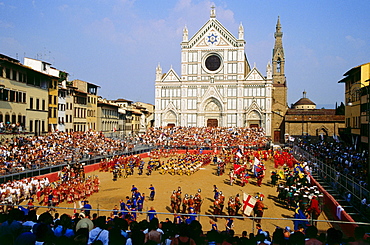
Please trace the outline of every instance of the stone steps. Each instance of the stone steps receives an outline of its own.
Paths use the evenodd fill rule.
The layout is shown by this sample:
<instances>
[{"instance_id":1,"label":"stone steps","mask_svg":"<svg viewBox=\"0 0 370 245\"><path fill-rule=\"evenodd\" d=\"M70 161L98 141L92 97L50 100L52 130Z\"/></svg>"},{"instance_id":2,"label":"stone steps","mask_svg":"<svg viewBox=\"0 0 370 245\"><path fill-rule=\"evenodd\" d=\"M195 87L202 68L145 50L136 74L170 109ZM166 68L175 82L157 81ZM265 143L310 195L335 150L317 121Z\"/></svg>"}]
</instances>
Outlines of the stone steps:
<instances>
[{"instance_id":1,"label":"stone steps","mask_svg":"<svg viewBox=\"0 0 370 245\"><path fill-rule=\"evenodd\" d=\"M322 179L321 178L318 174L312 173L312 177L331 195L335 198L335 199L342 207L347 213L349 215L356 221L359 222L367 222L366 218L362 215L349 203L344 199L343 199L342 195L337 192L337 191L333 189L333 187Z\"/></svg>"}]
</instances>

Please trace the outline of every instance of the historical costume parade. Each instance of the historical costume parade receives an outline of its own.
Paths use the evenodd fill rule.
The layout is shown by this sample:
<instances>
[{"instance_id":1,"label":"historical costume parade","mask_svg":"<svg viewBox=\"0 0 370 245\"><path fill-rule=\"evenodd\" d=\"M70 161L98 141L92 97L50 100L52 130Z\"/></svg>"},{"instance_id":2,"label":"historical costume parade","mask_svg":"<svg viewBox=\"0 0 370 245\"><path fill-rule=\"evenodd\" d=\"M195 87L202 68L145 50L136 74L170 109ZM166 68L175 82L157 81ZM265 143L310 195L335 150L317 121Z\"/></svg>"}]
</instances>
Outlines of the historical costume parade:
<instances>
[{"instance_id":1,"label":"historical costume parade","mask_svg":"<svg viewBox=\"0 0 370 245\"><path fill-rule=\"evenodd\" d=\"M111 172L115 181L133 175L144 176L144 169L148 169L146 175L150 176L156 170L159 174L182 175L192 175L201 168L209 165L217 170L215 174L221 177L228 169L229 173L229 185L244 187L251 183L257 186L261 187L266 175L266 162L272 160L276 169L271 172L271 184L278 187L277 198L293 210L299 205L302 214L309 218L316 219L320 213L320 208L322 200L315 187L311 187L305 173L306 165L295 160L291 153L285 150L253 149L241 143L233 148L225 147L215 151L208 151L206 155L201 151L188 151L179 153L174 149L158 149L148 153L148 159L139 155L123 156L115 156L104 159L99 163L99 171L106 172ZM59 174L59 182L48 183L48 181L39 181L36 188L31 187L22 189L8 191L13 194L3 200L18 201L23 194L29 196L35 195L42 204L52 209L64 202L71 203L78 203L85 200L92 194L99 190L99 179L94 176L85 178L82 165L77 165L73 167L65 167ZM183 193L183 189L179 187L170 194L170 206L171 212L180 214L183 219L193 220L200 212L203 201L200 189L194 194ZM243 201L238 193L232 196L226 195L214 185L213 215L215 220L221 215L237 216L243 214ZM145 210L145 194L139 192L136 186L132 184L131 195L119 203L119 211L114 211L113 217L120 215L129 217L129 220L136 220L139 213ZM253 213L256 222L260 222L266 207L263 203L263 194L257 192L255 204L253 206ZM153 201L155 196L155 187L150 184L148 199Z\"/></svg>"}]
</instances>

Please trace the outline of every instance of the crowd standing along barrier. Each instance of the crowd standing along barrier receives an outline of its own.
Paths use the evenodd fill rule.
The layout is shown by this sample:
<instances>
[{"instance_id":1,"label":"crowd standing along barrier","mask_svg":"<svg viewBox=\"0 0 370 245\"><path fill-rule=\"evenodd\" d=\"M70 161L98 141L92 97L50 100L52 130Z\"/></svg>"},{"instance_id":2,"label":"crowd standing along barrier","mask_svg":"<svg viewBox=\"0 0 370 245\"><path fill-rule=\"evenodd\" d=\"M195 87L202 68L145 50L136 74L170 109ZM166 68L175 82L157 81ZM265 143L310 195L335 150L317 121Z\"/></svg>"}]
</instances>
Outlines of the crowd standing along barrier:
<instances>
[{"instance_id":1,"label":"crowd standing along barrier","mask_svg":"<svg viewBox=\"0 0 370 245\"><path fill-rule=\"evenodd\" d=\"M294 221L304 221L321 222L335 224L339 224L342 228L349 224L350 226L357 225L355 226L361 225L370 226L369 223L356 222L354 223L345 221L331 220L313 220L290 218L283 218L281 217L277 218L267 217L241 216L218 215L208 214L185 214L189 216L192 215L196 216L198 221L203 222L209 222L210 219L226 219L230 217L238 220L243 219L244 224L242 230L246 230L250 231L255 234L256 232L256 219L260 219L263 221L273 220L286 221L286 226L291 226ZM99 208L99 203L96 208L90 209L91 214L95 213L100 216L112 217L113 210ZM173 221L174 215L176 213L164 212L156 212L157 217L161 222L165 222L167 218L171 221ZM81 209L62 207L57 207L59 213L65 213L69 214L82 212ZM148 206L142 212L138 211L130 211L137 213L137 221L148 220L147 216L148 212ZM45 206L32 206L38 209L42 212L47 211L49 208ZM344 230L345 238L354 237L354 233L349 233ZM0 204L0 206L10 206L5 204ZM224 230L222 226L219 226L220 230ZM241 233L237 233L234 235L241 235ZM11 206L18 206L20 205L9 205ZM26 204L24 207L22 208L27 208ZM273 231L268 231L272 234Z\"/></svg>"},{"instance_id":2,"label":"crowd standing along barrier","mask_svg":"<svg viewBox=\"0 0 370 245\"><path fill-rule=\"evenodd\" d=\"M365 198L370 201L370 193L368 189L361 185L358 180L354 178L350 175L345 175L339 172L334 168L324 163L315 157L298 146L293 146L293 153L297 160L302 160L307 161L310 165L313 171L330 185L336 192L341 194L342 198L348 200L348 194L350 194L350 202L354 207L357 211L362 212L365 216L370 217L370 209L366 206L362 206L361 201Z\"/></svg>"},{"instance_id":3,"label":"crowd standing along barrier","mask_svg":"<svg viewBox=\"0 0 370 245\"><path fill-rule=\"evenodd\" d=\"M364 217L370 218L368 216L369 209L361 209L361 200L366 197L369 201L369 191L354 180L340 173L330 166L329 166L307 152L297 146L293 146L293 153L297 159L307 161L313 172L322 178L328 184L341 195L343 199L348 200L351 205L359 212L363 212ZM317 186L324 195L324 200L325 206L335 220L348 222L350 223L339 223L343 231L347 236L352 236L357 224L353 218L346 212L334 197L319 184L317 180L310 175L311 183ZM348 194L352 197L348 199Z\"/></svg>"},{"instance_id":4,"label":"crowd standing along barrier","mask_svg":"<svg viewBox=\"0 0 370 245\"><path fill-rule=\"evenodd\" d=\"M57 172L62 170L65 166L72 165L79 163L86 167L87 166L92 165L98 163L103 160L108 158L112 158L114 156L127 156L139 154L151 151L157 147L151 146L140 146L130 151L115 152L114 154L94 157L89 157L87 156L77 161L73 162L66 162L62 164L57 165L47 166L40 168L35 169L6 175L0 175L0 184L5 182L27 178L35 177L39 178L44 176L48 176L53 173L57 173ZM50 175L53 178L54 175Z\"/></svg>"},{"instance_id":5,"label":"crowd standing along barrier","mask_svg":"<svg viewBox=\"0 0 370 245\"><path fill-rule=\"evenodd\" d=\"M155 146L146 146L148 145L140 146L131 151L117 152L113 155L108 155L90 158L87 157L73 163L71 162L58 165L50 166L45 167L32 170L24 171L7 175L0 175L0 184L9 181L17 180L34 177L39 179L40 178L48 177L51 182L57 180L57 172L61 171L64 167L68 165L72 165L76 163L80 163L84 166L85 172L92 172L99 169L99 164L102 160L111 158L114 156L124 156L137 155L144 154L143 157L148 157L148 152L157 149ZM171 149L176 151L181 154L189 153L194 154L194 153L207 154L218 152L213 150L207 150L197 149L199 150L191 149L180 149L182 150Z\"/></svg>"}]
</instances>

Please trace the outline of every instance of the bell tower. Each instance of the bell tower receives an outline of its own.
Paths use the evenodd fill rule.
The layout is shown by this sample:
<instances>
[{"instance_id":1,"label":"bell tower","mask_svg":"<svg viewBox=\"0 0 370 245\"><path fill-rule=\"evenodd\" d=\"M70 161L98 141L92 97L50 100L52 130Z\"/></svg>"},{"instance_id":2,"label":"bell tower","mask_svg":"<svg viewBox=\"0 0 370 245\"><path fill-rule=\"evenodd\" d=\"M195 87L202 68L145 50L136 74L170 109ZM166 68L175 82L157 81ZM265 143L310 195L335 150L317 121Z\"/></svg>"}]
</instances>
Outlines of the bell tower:
<instances>
[{"instance_id":1,"label":"bell tower","mask_svg":"<svg viewBox=\"0 0 370 245\"><path fill-rule=\"evenodd\" d=\"M284 117L286 112L288 108L287 103L287 86L285 74L285 61L284 50L283 46L282 41L283 32L281 30L280 17L278 17L275 34L274 33L275 41L272 57L272 78L273 82L272 105L272 127L273 133L272 138L273 142L282 142L284 135L285 130L284 123Z\"/></svg>"},{"instance_id":2,"label":"bell tower","mask_svg":"<svg viewBox=\"0 0 370 245\"><path fill-rule=\"evenodd\" d=\"M285 75L285 61L284 50L282 42L282 38L283 34L281 30L280 18L278 16L278 19L276 27L276 31L274 35L275 37L275 43L273 51L273 56L272 60L273 66L273 72L274 84L285 84L286 80Z\"/></svg>"}]
</instances>

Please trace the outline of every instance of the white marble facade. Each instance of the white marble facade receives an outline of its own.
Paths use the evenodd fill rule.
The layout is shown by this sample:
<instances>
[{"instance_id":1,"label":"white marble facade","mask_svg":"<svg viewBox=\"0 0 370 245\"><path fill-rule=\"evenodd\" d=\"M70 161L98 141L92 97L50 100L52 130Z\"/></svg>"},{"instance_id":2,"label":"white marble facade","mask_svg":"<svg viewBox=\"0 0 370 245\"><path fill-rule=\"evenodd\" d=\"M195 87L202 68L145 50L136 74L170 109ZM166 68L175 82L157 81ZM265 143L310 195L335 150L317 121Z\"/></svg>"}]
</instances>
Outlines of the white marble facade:
<instances>
[{"instance_id":1,"label":"white marble facade","mask_svg":"<svg viewBox=\"0 0 370 245\"><path fill-rule=\"evenodd\" d=\"M245 49L244 30L241 23L239 27L238 37L233 36L216 18L215 9L212 7L210 19L205 24L194 36L189 39L187 27L183 31L183 40L181 44L181 77L172 68L166 73L162 73L162 69L159 64L156 69L155 94L155 126L192 126L201 127L208 126L231 127L263 127L267 135L271 137L272 75L272 66L268 63L265 76L255 67L251 67L246 57Z\"/></svg>"}]
</instances>

